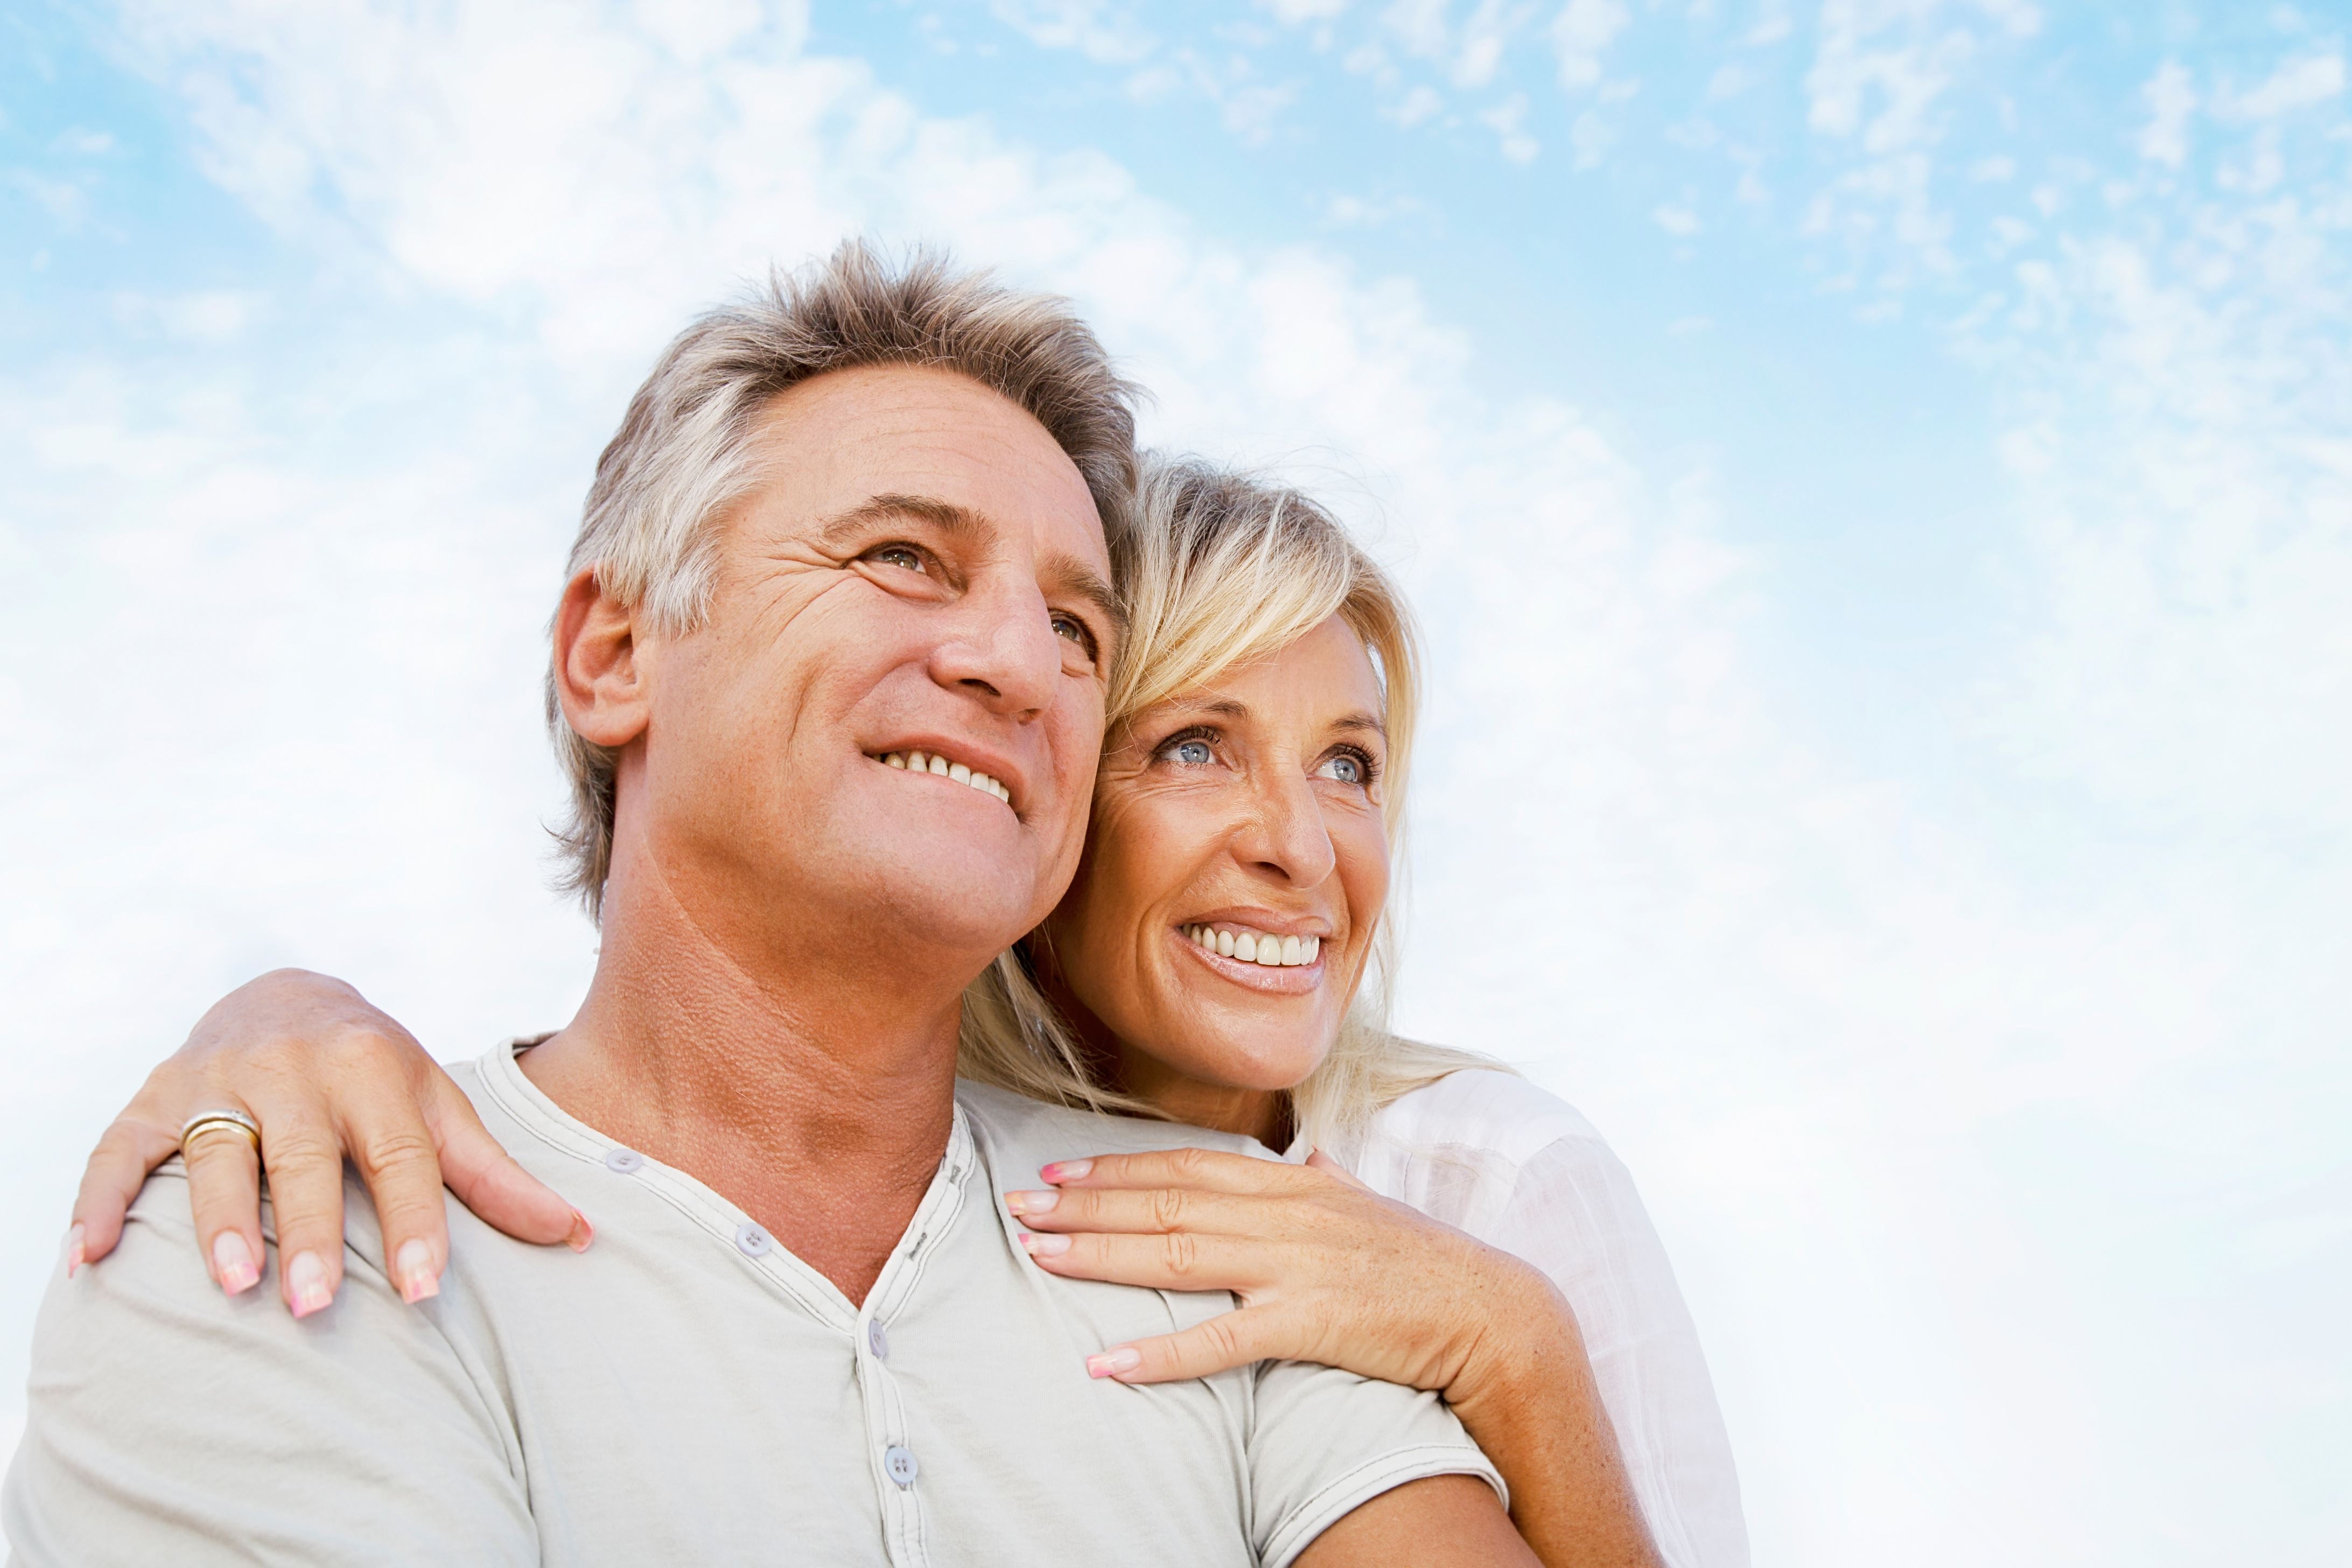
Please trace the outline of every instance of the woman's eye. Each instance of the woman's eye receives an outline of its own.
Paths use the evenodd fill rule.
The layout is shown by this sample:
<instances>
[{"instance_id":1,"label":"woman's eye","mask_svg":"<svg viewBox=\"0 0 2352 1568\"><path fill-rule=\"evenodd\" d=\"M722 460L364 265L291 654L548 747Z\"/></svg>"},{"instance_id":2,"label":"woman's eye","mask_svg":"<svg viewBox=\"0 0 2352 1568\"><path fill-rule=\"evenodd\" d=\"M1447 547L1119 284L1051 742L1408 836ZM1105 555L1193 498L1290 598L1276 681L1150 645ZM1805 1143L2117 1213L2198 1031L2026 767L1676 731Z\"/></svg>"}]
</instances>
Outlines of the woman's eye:
<instances>
[{"instance_id":1,"label":"woman's eye","mask_svg":"<svg viewBox=\"0 0 2352 1568\"><path fill-rule=\"evenodd\" d=\"M1073 642L1085 648L1090 648L1091 639L1085 625L1075 617L1067 615L1055 615L1052 623L1056 635Z\"/></svg>"},{"instance_id":2,"label":"woman's eye","mask_svg":"<svg viewBox=\"0 0 2352 1568\"><path fill-rule=\"evenodd\" d=\"M1207 741L1197 739L1187 739L1174 742L1162 752L1167 759L1187 766L1204 766L1213 760L1213 750Z\"/></svg>"},{"instance_id":3,"label":"woman's eye","mask_svg":"<svg viewBox=\"0 0 2352 1568\"><path fill-rule=\"evenodd\" d=\"M887 545L872 552L868 558L876 563L888 564L920 573L925 570L925 563L919 552L908 545Z\"/></svg>"},{"instance_id":4,"label":"woman's eye","mask_svg":"<svg viewBox=\"0 0 2352 1568\"><path fill-rule=\"evenodd\" d=\"M1369 770L1363 759L1351 754L1342 753L1328 759L1319 771L1326 777L1347 784L1360 785L1368 782Z\"/></svg>"}]
</instances>

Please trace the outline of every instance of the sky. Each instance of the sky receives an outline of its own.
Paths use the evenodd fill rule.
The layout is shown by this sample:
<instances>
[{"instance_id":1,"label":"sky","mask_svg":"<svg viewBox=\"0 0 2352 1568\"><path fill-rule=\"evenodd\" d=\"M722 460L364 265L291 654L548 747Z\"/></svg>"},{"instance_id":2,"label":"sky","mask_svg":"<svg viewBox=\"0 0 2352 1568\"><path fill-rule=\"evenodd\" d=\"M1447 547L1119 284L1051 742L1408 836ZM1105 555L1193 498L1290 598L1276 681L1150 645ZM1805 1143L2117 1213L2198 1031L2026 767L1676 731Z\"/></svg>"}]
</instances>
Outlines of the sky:
<instances>
[{"instance_id":1,"label":"sky","mask_svg":"<svg viewBox=\"0 0 2352 1568\"><path fill-rule=\"evenodd\" d=\"M1326 497L1410 588L1429 636L1432 721L1415 778L1402 1021L1412 1032L1500 1055L1587 1113L1641 1182L1709 1352L1761 1565L2344 1563L2352 1551L2352 118L2345 5L1976 0L1263 0L1256 4L554 4L548 0L22 0L0 9L0 573L17 588L0 638L0 1454L21 1428L26 1349L84 1152L108 1117L221 991L281 963L343 973L450 1059L568 1018L593 962L593 929L548 887L561 789L536 713L543 628L593 458L657 348L698 308L852 234L931 244L1076 300L1152 395L1148 437L1291 477Z\"/></svg>"}]
</instances>

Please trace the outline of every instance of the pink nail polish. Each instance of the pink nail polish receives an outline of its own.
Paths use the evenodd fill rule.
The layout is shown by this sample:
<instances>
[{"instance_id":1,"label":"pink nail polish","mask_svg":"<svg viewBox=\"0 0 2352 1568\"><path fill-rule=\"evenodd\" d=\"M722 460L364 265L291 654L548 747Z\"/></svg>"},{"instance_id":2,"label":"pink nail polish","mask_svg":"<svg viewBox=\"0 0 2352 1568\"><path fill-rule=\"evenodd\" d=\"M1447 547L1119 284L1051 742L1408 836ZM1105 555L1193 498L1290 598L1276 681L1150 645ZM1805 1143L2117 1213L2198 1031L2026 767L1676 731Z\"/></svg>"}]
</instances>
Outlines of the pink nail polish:
<instances>
[{"instance_id":1,"label":"pink nail polish","mask_svg":"<svg viewBox=\"0 0 2352 1568\"><path fill-rule=\"evenodd\" d=\"M572 1213L572 1227L565 1238L565 1244L576 1253L584 1252L593 1242L594 1234L593 1226L585 1216L575 1209Z\"/></svg>"},{"instance_id":2,"label":"pink nail polish","mask_svg":"<svg viewBox=\"0 0 2352 1568\"><path fill-rule=\"evenodd\" d=\"M67 1239L66 1257L66 1274L68 1279L73 1278L85 1262L85 1226L79 1222L70 1226Z\"/></svg>"},{"instance_id":3,"label":"pink nail polish","mask_svg":"<svg viewBox=\"0 0 2352 1568\"><path fill-rule=\"evenodd\" d=\"M235 1296L254 1286L259 1279L259 1270L247 1241L239 1231L226 1230L216 1236L213 1247L213 1260L216 1279L225 1294Z\"/></svg>"},{"instance_id":4,"label":"pink nail polish","mask_svg":"<svg viewBox=\"0 0 2352 1568\"><path fill-rule=\"evenodd\" d=\"M1140 1352L1129 1346L1089 1356L1086 1362L1089 1376L1102 1378L1135 1370L1141 1363Z\"/></svg>"},{"instance_id":5,"label":"pink nail polish","mask_svg":"<svg viewBox=\"0 0 2352 1568\"><path fill-rule=\"evenodd\" d=\"M1034 1192L1011 1192L1004 1195L1009 1212L1022 1215L1032 1215L1052 1212L1059 1203L1059 1193L1055 1191Z\"/></svg>"},{"instance_id":6,"label":"pink nail polish","mask_svg":"<svg viewBox=\"0 0 2352 1568\"><path fill-rule=\"evenodd\" d=\"M439 1289L438 1278L434 1268L431 1246L422 1238L412 1238L400 1248L394 1270L404 1300L411 1305L438 1295Z\"/></svg>"},{"instance_id":7,"label":"pink nail polish","mask_svg":"<svg viewBox=\"0 0 2352 1568\"><path fill-rule=\"evenodd\" d=\"M1068 1251L1072 1244L1070 1237L1052 1234L1024 1234L1021 1237L1021 1242L1033 1257L1053 1257L1061 1255Z\"/></svg>"},{"instance_id":8,"label":"pink nail polish","mask_svg":"<svg viewBox=\"0 0 2352 1568\"><path fill-rule=\"evenodd\" d=\"M285 1275L291 1310L297 1318L311 1315L331 1304L333 1296L327 1283L325 1265L314 1253L306 1251L295 1256L286 1267Z\"/></svg>"},{"instance_id":9,"label":"pink nail polish","mask_svg":"<svg viewBox=\"0 0 2352 1568\"><path fill-rule=\"evenodd\" d=\"M1093 1162L1089 1159L1055 1163L1043 1167L1040 1173L1041 1178L1051 1184L1081 1178L1090 1172Z\"/></svg>"}]
</instances>

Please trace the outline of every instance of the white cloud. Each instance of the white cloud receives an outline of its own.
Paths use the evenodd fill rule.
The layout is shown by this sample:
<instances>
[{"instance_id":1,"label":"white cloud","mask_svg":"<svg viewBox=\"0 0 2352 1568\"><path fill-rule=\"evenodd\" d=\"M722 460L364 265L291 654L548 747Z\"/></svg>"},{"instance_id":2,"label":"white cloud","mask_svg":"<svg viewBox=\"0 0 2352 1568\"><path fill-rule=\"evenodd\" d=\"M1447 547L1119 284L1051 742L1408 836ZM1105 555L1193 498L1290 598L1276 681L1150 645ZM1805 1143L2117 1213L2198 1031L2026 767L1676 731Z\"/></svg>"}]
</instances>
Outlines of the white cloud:
<instances>
[{"instance_id":1,"label":"white cloud","mask_svg":"<svg viewBox=\"0 0 2352 1568\"><path fill-rule=\"evenodd\" d=\"M1591 87L1602 78L1602 56L1627 25L1631 16L1622 0L1570 0L1552 23L1552 37L1561 85L1571 89Z\"/></svg>"},{"instance_id":2,"label":"white cloud","mask_svg":"<svg viewBox=\"0 0 2352 1568\"><path fill-rule=\"evenodd\" d=\"M1668 234L1680 237L1692 237L1703 231L1704 224L1697 213L1686 205L1668 204L1660 205L1653 210L1652 216L1654 222Z\"/></svg>"},{"instance_id":3,"label":"white cloud","mask_svg":"<svg viewBox=\"0 0 2352 1568\"><path fill-rule=\"evenodd\" d=\"M2139 136L2138 149L2142 156L2178 170L2187 158L2189 121L2199 102L2189 72L2176 61L2167 61L2141 89L2151 117Z\"/></svg>"},{"instance_id":4,"label":"white cloud","mask_svg":"<svg viewBox=\"0 0 2352 1568\"><path fill-rule=\"evenodd\" d=\"M1524 94L1513 94L1501 103L1480 114L1479 119L1497 134L1502 154L1510 162L1523 164L1532 162L1540 151L1539 142L1524 129L1529 103Z\"/></svg>"},{"instance_id":5,"label":"white cloud","mask_svg":"<svg viewBox=\"0 0 2352 1568\"><path fill-rule=\"evenodd\" d=\"M1132 6L1111 0L991 0L992 14L1042 47L1076 49L1091 60L1109 64L1135 64L1150 56L1157 44Z\"/></svg>"},{"instance_id":6,"label":"white cloud","mask_svg":"<svg viewBox=\"0 0 2352 1568\"><path fill-rule=\"evenodd\" d=\"M2307 56L2284 62L2259 86L2230 100L2229 108L2235 115L2256 120L2273 119L2327 101L2344 92L2346 75L2344 61L2339 54L2329 53Z\"/></svg>"}]
</instances>

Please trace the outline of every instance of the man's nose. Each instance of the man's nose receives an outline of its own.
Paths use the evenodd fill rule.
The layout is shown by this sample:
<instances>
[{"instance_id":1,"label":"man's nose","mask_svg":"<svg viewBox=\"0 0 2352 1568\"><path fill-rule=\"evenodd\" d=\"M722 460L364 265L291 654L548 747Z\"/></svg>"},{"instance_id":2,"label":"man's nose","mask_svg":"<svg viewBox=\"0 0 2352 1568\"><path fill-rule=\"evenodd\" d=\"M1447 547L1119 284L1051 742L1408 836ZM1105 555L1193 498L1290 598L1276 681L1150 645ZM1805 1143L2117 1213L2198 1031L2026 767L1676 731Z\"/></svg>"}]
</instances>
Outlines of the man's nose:
<instances>
[{"instance_id":1,"label":"man's nose","mask_svg":"<svg viewBox=\"0 0 2352 1568\"><path fill-rule=\"evenodd\" d=\"M1288 768L1279 768L1272 775L1255 779L1255 797L1250 814L1234 842L1235 854L1256 870L1296 889L1317 887L1334 871L1337 853L1311 782Z\"/></svg>"},{"instance_id":2,"label":"man's nose","mask_svg":"<svg viewBox=\"0 0 2352 1568\"><path fill-rule=\"evenodd\" d=\"M1044 595L1031 584L974 584L956 606L956 631L934 651L930 666L935 680L982 700L992 710L1015 717L1027 717L1049 706L1062 668L1062 647Z\"/></svg>"}]
</instances>

